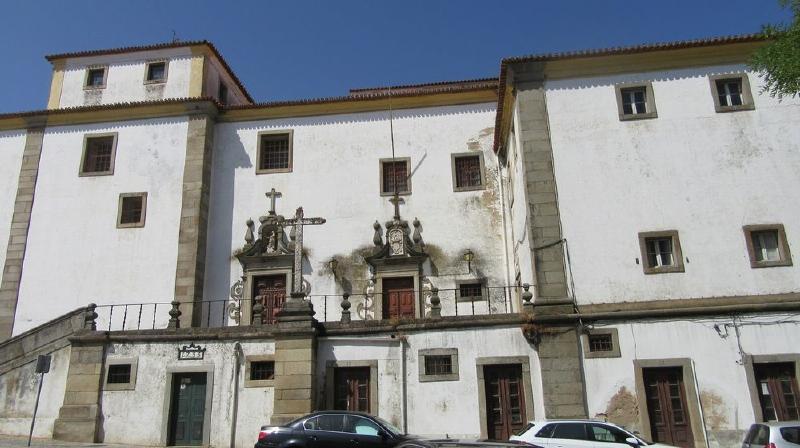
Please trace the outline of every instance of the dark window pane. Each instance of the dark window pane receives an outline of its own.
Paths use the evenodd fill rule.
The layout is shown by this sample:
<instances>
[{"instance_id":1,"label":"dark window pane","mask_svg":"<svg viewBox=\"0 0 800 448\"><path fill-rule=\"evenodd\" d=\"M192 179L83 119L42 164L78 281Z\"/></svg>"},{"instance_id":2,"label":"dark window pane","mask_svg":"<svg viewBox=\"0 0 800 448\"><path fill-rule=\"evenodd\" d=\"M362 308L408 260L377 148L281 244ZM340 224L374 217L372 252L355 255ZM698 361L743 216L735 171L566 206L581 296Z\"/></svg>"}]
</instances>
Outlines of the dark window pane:
<instances>
[{"instance_id":1,"label":"dark window pane","mask_svg":"<svg viewBox=\"0 0 800 448\"><path fill-rule=\"evenodd\" d=\"M584 423L561 423L556 425L552 438L561 439L583 440L587 440L587 436Z\"/></svg>"},{"instance_id":2,"label":"dark window pane","mask_svg":"<svg viewBox=\"0 0 800 448\"><path fill-rule=\"evenodd\" d=\"M613 350L613 343L611 334L593 334L588 336L589 346L589 352L607 352Z\"/></svg>"},{"instance_id":3,"label":"dark window pane","mask_svg":"<svg viewBox=\"0 0 800 448\"><path fill-rule=\"evenodd\" d=\"M270 380L274 379L274 361L255 361L250 363L250 380Z\"/></svg>"},{"instance_id":4,"label":"dark window pane","mask_svg":"<svg viewBox=\"0 0 800 448\"><path fill-rule=\"evenodd\" d=\"M261 140L261 148L259 162L259 170L284 169L289 169L289 134L278 134L276 135L262 135Z\"/></svg>"},{"instance_id":5,"label":"dark window pane","mask_svg":"<svg viewBox=\"0 0 800 448\"><path fill-rule=\"evenodd\" d=\"M482 291L483 285L480 283L465 283L459 285L459 292L460 298L465 299L474 299L478 300L482 298Z\"/></svg>"},{"instance_id":6,"label":"dark window pane","mask_svg":"<svg viewBox=\"0 0 800 448\"><path fill-rule=\"evenodd\" d=\"M395 181L396 183L398 193L408 192L408 178L407 164L405 161L383 162L382 170L383 172L383 178L382 193L391 193L395 191Z\"/></svg>"},{"instance_id":7,"label":"dark window pane","mask_svg":"<svg viewBox=\"0 0 800 448\"><path fill-rule=\"evenodd\" d=\"M623 113L629 115L641 114L647 112L646 103L646 88L630 88L621 90L621 94L623 102Z\"/></svg>"},{"instance_id":8,"label":"dark window pane","mask_svg":"<svg viewBox=\"0 0 800 448\"><path fill-rule=\"evenodd\" d=\"M424 357L425 367L425 375L431 375L452 374L452 359L450 355L427 355Z\"/></svg>"},{"instance_id":9,"label":"dark window pane","mask_svg":"<svg viewBox=\"0 0 800 448\"><path fill-rule=\"evenodd\" d=\"M477 187L482 185L480 162L479 156L467 156L465 157L457 157L455 160L456 182L456 187L460 188L467 187Z\"/></svg>"},{"instance_id":10,"label":"dark window pane","mask_svg":"<svg viewBox=\"0 0 800 448\"><path fill-rule=\"evenodd\" d=\"M92 87L98 87L104 85L105 72L105 68L97 68L95 69L89 69L87 80L87 86Z\"/></svg>"},{"instance_id":11,"label":"dark window pane","mask_svg":"<svg viewBox=\"0 0 800 448\"><path fill-rule=\"evenodd\" d=\"M218 87L218 98L220 103L224 105L227 104L228 100L228 90L226 86L222 83L220 83Z\"/></svg>"},{"instance_id":12,"label":"dark window pane","mask_svg":"<svg viewBox=\"0 0 800 448\"><path fill-rule=\"evenodd\" d=\"M104 137L95 137L87 138L86 147L86 153L84 157L83 173L93 173L110 171L113 150L114 136L106 136Z\"/></svg>"},{"instance_id":13,"label":"dark window pane","mask_svg":"<svg viewBox=\"0 0 800 448\"><path fill-rule=\"evenodd\" d=\"M166 63L162 62L158 63L153 63L148 65L148 69L147 78L148 81L159 81L165 79L166 67Z\"/></svg>"},{"instance_id":14,"label":"dark window pane","mask_svg":"<svg viewBox=\"0 0 800 448\"><path fill-rule=\"evenodd\" d=\"M116 364L114 365L109 365L108 369L107 384L125 384L130 383L131 369L131 364Z\"/></svg>"},{"instance_id":15,"label":"dark window pane","mask_svg":"<svg viewBox=\"0 0 800 448\"><path fill-rule=\"evenodd\" d=\"M135 224L141 222L143 207L143 196L130 196L122 198L122 209L120 219L120 224Z\"/></svg>"},{"instance_id":16,"label":"dark window pane","mask_svg":"<svg viewBox=\"0 0 800 448\"><path fill-rule=\"evenodd\" d=\"M554 424L548 424L543 427L536 435L536 437L546 438L550 438L552 435L554 431L556 425Z\"/></svg>"},{"instance_id":17,"label":"dark window pane","mask_svg":"<svg viewBox=\"0 0 800 448\"><path fill-rule=\"evenodd\" d=\"M800 445L800 426L793 427L789 427L781 428L780 431L782 438L788 442Z\"/></svg>"}]
</instances>

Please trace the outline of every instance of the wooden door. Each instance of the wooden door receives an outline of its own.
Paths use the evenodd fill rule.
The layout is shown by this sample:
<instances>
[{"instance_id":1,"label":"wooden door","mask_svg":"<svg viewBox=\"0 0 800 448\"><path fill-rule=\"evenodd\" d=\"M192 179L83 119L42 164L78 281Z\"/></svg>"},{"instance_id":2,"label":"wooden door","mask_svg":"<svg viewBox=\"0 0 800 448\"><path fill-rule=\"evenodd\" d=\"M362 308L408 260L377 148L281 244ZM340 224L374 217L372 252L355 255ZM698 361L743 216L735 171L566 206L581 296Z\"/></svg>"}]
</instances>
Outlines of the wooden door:
<instances>
[{"instance_id":1,"label":"wooden door","mask_svg":"<svg viewBox=\"0 0 800 448\"><path fill-rule=\"evenodd\" d=\"M415 314L414 299L415 295L414 288L414 279L411 277L404 277L400 278L385 278L382 280L383 302L383 318L414 318Z\"/></svg>"},{"instance_id":2,"label":"wooden door","mask_svg":"<svg viewBox=\"0 0 800 448\"><path fill-rule=\"evenodd\" d=\"M682 368L678 367L650 368L642 370L646 396L647 409L650 420L652 438L654 442L661 442L680 447L694 447L694 440L687 405Z\"/></svg>"},{"instance_id":3,"label":"wooden door","mask_svg":"<svg viewBox=\"0 0 800 448\"><path fill-rule=\"evenodd\" d=\"M484 366L484 374L487 422L487 438L495 440L506 440L526 425L525 402L521 365L515 365L490 365Z\"/></svg>"},{"instance_id":4,"label":"wooden door","mask_svg":"<svg viewBox=\"0 0 800 448\"><path fill-rule=\"evenodd\" d=\"M176 373L173 377L169 432L169 445L178 445L182 446L203 444L203 438L206 392L206 373Z\"/></svg>"},{"instance_id":5,"label":"wooden door","mask_svg":"<svg viewBox=\"0 0 800 448\"><path fill-rule=\"evenodd\" d=\"M355 368L336 368L334 372L334 409L339 410L356 411L370 413L370 367L357 367Z\"/></svg>"},{"instance_id":6,"label":"wooden door","mask_svg":"<svg viewBox=\"0 0 800 448\"><path fill-rule=\"evenodd\" d=\"M286 279L285 275L273 275L271 276L265 276L255 277L254 281L252 297L254 297L253 305L260 303L264 307L262 313L262 323L267 324L271 324L276 322L277 314L282 308L286 297Z\"/></svg>"},{"instance_id":7,"label":"wooden door","mask_svg":"<svg viewBox=\"0 0 800 448\"><path fill-rule=\"evenodd\" d=\"M783 421L800 420L800 407L798 403L800 397L794 363L775 363L755 364L754 369L760 402L764 421Z\"/></svg>"}]
</instances>

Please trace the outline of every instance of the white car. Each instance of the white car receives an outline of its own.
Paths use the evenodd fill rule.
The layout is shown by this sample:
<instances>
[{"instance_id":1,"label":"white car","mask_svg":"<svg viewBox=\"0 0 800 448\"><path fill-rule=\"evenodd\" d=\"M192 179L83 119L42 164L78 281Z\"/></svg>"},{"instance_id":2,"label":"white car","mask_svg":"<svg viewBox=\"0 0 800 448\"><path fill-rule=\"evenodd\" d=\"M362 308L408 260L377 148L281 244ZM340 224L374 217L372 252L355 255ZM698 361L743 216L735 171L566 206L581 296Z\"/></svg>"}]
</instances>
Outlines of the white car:
<instances>
[{"instance_id":1,"label":"white car","mask_svg":"<svg viewBox=\"0 0 800 448\"><path fill-rule=\"evenodd\" d=\"M800 421L788 421L782 422L759 423L751 425L742 444L742 448L796 448L800 447Z\"/></svg>"},{"instance_id":2,"label":"white car","mask_svg":"<svg viewBox=\"0 0 800 448\"><path fill-rule=\"evenodd\" d=\"M519 441L537 445L546 448L627 448L645 446L653 448L668 447L669 445L650 443L611 423L591 420L553 420L549 421L532 421L514 436L509 439L513 441Z\"/></svg>"}]
</instances>

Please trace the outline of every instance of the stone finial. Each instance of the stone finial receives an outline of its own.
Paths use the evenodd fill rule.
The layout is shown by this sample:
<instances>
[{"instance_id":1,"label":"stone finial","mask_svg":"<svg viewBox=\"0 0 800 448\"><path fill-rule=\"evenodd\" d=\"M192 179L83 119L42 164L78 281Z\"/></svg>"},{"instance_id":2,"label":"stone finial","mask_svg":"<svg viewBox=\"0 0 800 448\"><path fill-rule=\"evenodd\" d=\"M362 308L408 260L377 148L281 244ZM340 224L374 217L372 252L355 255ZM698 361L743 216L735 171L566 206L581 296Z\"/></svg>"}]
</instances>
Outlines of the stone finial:
<instances>
[{"instance_id":1,"label":"stone finial","mask_svg":"<svg viewBox=\"0 0 800 448\"><path fill-rule=\"evenodd\" d=\"M253 312L252 325L259 326L263 325L263 316L264 306L260 301L255 303L252 310Z\"/></svg>"},{"instance_id":2,"label":"stone finial","mask_svg":"<svg viewBox=\"0 0 800 448\"><path fill-rule=\"evenodd\" d=\"M375 233L374 232L373 243L374 245L379 247L383 245L383 243L381 227L380 223L376 220L373 226Z\"/></svg>"},{"instance_id":3,"label":"stone finial","mask_svg":"<svg viewBox=\"0 0 800 448\"><path fill-rule=\"evenodd\" d=\"M97 327L96 322L98 315L95 310L96 310L97 305L91 302L86 308L84 315L84 320L83 329L87 330L96 331Z\"/></svg>"},{"instance_id":4,"label":"stone finial","mask_svg":"<svg viewBox=\"0 0 800 448\"><path fill-rule=\"evenodd\" d=\"M351 321L351 313L349 310L351 306L349 299L350 294L344 292L341 304L342 311L341 316L341 323L345 324L349 324Z\"/></svg>"},{"instance_id":5,"label":"stone finial","mask_svg":"<svg viewBox=\"0 0 800 448\"><path fill-rule=\"evenodd\" d=\"M529 313L533 313L533 304L532 300L533 296L532 292L529 291L530 285L531 284L525 283L522 286L524 291L521 296L523 301L523 311Z\"/></svg>"},{"instance_id":6,"label":"stone finial","mask_svg":"<svg viewBox=\"0 0 800 448\"><path fill-rule=\"evenodd\" d=\"M421 232L421 224L419 220L415 217L413 221L414 232L413 234L412 241L413 241L415 245L420 245L422 241Z\"/></svg>"},{"instance_id":7,"label":"stone finial","mask_svg":"<svg viewBox=\"0 0 800 448\"><path fill-rule=\"evenodd\" d=\"M253 231L254 223L252 219L248 219L246 223L247 227L246 235L245 236L245 241L248 245L252 245L254 241L254 235Z\"/></svg>"},{"instance_id":8,"label":"stone finial","mask_svg":"<svg viewBox=\"0 0 800 448\"><path fill-rule=\"evenodd\" d=\"M182 313L179 308L180 306L180 302L174 299L171 303L172 307L169 312L170 317L168 325L168 329L176 329L180 328L180 322L179 318Z\"/></svg>"},{"instance_id":9,"label":"stone finial","mask_svg":"<svg viewBox=\"0 0 800 448\"><path fill-rule=\"evenodd\" d=\"M438 295L439 290L435 286L431 290L431 295L430 299L431 307L429 317L433 319L437 319L441 318L441 303L440 299Z\"/></svg>"}]
</instances>

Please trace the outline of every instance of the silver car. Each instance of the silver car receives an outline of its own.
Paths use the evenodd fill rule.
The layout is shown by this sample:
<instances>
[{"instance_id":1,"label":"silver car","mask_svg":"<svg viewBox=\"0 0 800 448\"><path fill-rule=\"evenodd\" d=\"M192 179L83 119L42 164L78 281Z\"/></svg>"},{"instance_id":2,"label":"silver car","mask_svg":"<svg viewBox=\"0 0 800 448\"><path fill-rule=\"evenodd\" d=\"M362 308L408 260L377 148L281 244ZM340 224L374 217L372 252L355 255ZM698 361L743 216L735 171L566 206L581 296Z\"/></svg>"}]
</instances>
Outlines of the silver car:
<instances>
[{"instance_id":1,"label":"silver car","mask_svg":"<svg viewBox=\"0 0 800 448\"><path fill-rule=\"evenodd\" d=\"M752 425L748 431L742 444L742 448L796 448L800 447L800 421L788 421L784 422L756 423Z\"/></svg>"}]
</instances>

